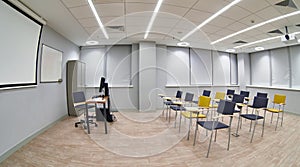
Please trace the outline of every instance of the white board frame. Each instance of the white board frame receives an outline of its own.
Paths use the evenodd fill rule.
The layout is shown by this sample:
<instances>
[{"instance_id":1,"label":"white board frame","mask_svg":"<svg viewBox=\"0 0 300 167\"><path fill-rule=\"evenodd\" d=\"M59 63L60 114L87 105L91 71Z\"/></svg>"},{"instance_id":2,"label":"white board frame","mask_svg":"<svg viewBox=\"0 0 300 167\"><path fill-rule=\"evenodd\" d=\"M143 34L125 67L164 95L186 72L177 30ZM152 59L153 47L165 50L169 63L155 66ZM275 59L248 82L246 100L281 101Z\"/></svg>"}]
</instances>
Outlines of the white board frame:
<instances>
[{"instance_id":1,"label":"white board frame","mask_svg":"<svg viewBox=\"0 0 300 167\"><path fill-rule=\"evenodd\" d=\"M40 81L41 83L58 82L62 82L62 58L63 52L47 45L43 44L42 46L41 63L41 74Z\"/></svg>"}]
</instances>

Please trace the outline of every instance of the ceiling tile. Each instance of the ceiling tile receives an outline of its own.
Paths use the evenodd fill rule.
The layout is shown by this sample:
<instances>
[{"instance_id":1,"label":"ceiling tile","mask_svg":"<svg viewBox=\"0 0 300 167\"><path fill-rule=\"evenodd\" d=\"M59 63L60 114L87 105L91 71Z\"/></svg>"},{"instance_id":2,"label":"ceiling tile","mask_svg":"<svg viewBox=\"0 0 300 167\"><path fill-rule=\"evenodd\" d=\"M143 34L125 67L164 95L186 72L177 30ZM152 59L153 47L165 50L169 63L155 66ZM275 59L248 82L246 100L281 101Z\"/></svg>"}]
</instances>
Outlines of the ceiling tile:
<instances>
[{"instance_id":1,"label":"ceiling tile","mask_svg":"<svg viewBox=\"0 0 300 167\"><path fill-rule=\"evenodd\" d=\"M90 8L88 7L90 6L85 5L87 6L83 6L71 8L69 9L74 17L78 19L93 17L94 17L94 16Z\"/></svg>"},{"instance_id":2,"label":"ceiling tile","mask_svg":"<svg viewBox=\"0 0 300 167\"><path fill-rule=\"evenodd\" d=\"M239 20L248 16L251 14L250 12L242 8L237 6L234 6L232 7L228 10L223 13L222 16L224 16L230 18L234 20Z\"/></svg>"},{"instance_id":3,"label":"ceiling tile","mask_svg":"<svg viewBox=\"0 0 300 167\"><path fill-rule=\"evenodd\" d=\"M110 3L123 3L124 0L93 0L94 5L95 4L99 4Z\"/></svg>"},{"instance_id":4,"label":"ceiling tile","mask_svg":"<svg viewBox=\"0 0 300 167\"><path fill-rule=\"evenodd\" d=\"M91 17L91 18L78 19L79 23L84 27L86 28L89 27L97 27L98 25L97 21L96 20L96 19Z\"/></svg>"},{"instance_id":5,"label":"ceiling tile","mask_svg":"<svg viewBox=\"0 0 300 167\"><path fill-rule=\"evenodd\" d=\"M244 0L240 2L236 5L239 6L253 13L254 13L270 6L270 4L264 0Z\"/></svg>"},{"instance_id":6,"label":"ceiling tile","mask_svg":"<svg viewBox=\"0 0 300 167\"><path fill-rule=\"evenodd\" d=\"M261 22L263 22L263 19L259 17L255 14L253 14L249 16L240 20L239 21L239 22L244 24L248 26L252 26Z\"/></svg>"},{"instance_id":7,"label":"ceiling tile","mask_svg":"<svg viewBox=\"0 0 300 167\"><path fill-rule=\"evenodd\" d=\"M214 34L219 35L224 37L233 33L234 33L234 31L224 28L221 29L221 30L214 33Z\"/></svg>"},{"instance_id":8,"label":"ceiling tile","mask_svg":"<svg viewBox=\"0 0 300 167\"><path fill-rule=\"evenodd\" d=\"M95 4L95 7L100 17L107 16L123 16L124 14L124 4L122 3L112 3L110 4Z\"/></svg>"},{"instance_id":9,"label":"ceiling tile","mask_svg":"<svg viewBox=\"0 0 300 167\"><path fill-rule=\"evenodd\" d=\"M212 14L207 12L195 10L191 9L193 10L191 10L183 17L186 19L197 24L197 25L204 21L205 19L209 18Z\"/></svg>"},{"instance_id":10,"label":"ceiling tile","mask_svg":"<svg viewBox=\"0 0 300 167\"><path fill-rule=\"evenodd\" d=\"M190 8L180 7L169 5L162 5L160 8L160 12L171 13L169 14L174 15L178 17L179 18L183 16L189 9Z\"/></svg>"},{"instance_id":11,"label":"ceiling tile","mask_svg":"<svg viewBox=\"0 0 300 167\"><path fill-rule=\"evenodd\" d=\"M154 11L156 3L155 5L155 3L151 4L141 3L126 3L126 14L134 13L138 12L153 11Z\"/></svg>"},{"instance_id":12,"label":"ceiling tile","mask_svg":"<svg viewBox=\"0 0 300 167\"><path fill-rule=\"evenodd\" d=\"M276 10L273 6L269 6L271 7L268 7L260 11L256 12L256 15L264 19L264 20L268 20L274 18L275 18L281 15L281 13Z\"/></svg>"},{"instance_id":13,"label":"ceiling tile","mask_svg":"<svg viewBox=\"0 0 300 167\"><path fill-rule=\"evenodd\" d=\"M227 27L229 25L234 23L236 21L229 18L221 16L220 16L218 17L217 17L210 22L211 25L214 25L220 27Z\"/></svg>"},{"instance_id":14,"label":"ceiling tile","mask_svg":"<svg viewBox=\"0 0 300 167\"><path fill-rule=\"evenodd\" d=\"M62 0L63 4L67 7L69 8L73 7L77 7L81 6L88 5L87 1L85 0Z\"/></svg>"},{"instance_id":15,"label":"ceiling tile","mask_svg":"<svg viewBox=\"0 0 300 167\"><path fill-rule=\"evenodd\" d=\"M205 11L210 13L214 13L218 11L224 7L225 6L229 4L230 3L223 0L208 0L210 1L204 0L199 0L197 4L193 6L193 10L194 9L202 11Z\"/></svg>"},{"instance_id":16,"label":"ceiling tile","mask_svg":"<svg viewBox=\"0 0 300 167\"><path fill-rule=\"evenodd\" d=\"M248 26L242 23L238 22L234 22L234 23L227 26L226 28L230 30L237 31L243 30L244 29L248 27Z\"/></svg>"},{"instance_id":17,"label":"ceiling tile","mask_svg":"<svg viewBox=\"0 0 300 167\"><path fill-rule=\"evenodd\" d=\"M176 6L189 8L193 6L197 1L198 0L164 0L163 3L163 4L167 4Z\"/></svg>"},{"instance_id":18,"label":"ceiling tile","mask_svg":"<svg viewBox=\"0 0 300 167\"><path fill-rule=\"evenodd\" d=\"M201 29L204 33L209 34L214 33L221 30L223 28L220 27L208 24L201 28Z\"/></svg>"}]
</instances>

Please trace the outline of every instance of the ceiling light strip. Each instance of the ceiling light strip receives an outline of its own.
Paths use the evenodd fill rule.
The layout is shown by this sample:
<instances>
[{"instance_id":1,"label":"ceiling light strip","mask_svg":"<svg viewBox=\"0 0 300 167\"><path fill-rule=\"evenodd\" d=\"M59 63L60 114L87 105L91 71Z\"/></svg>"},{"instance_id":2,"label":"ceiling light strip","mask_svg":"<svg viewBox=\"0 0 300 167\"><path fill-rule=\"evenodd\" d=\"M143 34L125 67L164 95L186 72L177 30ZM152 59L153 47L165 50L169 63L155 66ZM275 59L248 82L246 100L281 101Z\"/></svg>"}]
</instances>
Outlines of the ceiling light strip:
<instances>
[{"instance_id":1,"label":"ceiling light strip","mask_svg":"<svg viewBox=\"0 0 300 167\"><path fill-rule=\"evenodd\" d=\"M275 39L280 38L282 37L280 36L275 36L277 37L272 37L260 40L249 43L242 45L241 45L234 47L236 49L251 45L252 45L263 42Z\"/></svg>"},{"instance_id":2,"label":"ceiling light strip","mask_svg":"<svg viewBox=\"0 0 300 167\"><path fill-rule=\"evenodd\" d=\"M101 30L102 30L102 32L107 40L108 38L109 40L109 37L104 27L103 23L102 23L100 18L92 1L93 0L88 0L89 5L97 21L99 25Z\"/></svg>"},{"instance_id":3,"label":"ceiling light strip","mask_svg":"<svg viewBox=\"0 0 300 167\"><path fill-rule=\"evenodd\" d=\"M179 40L183 41L184 40L194 33L208 23L214 19L218 16L220 15L227 10L233 6L241 1L242 0L236 0L232 2L228 5L223 8L207 19L191 31L182 38Z\"/></svg>"},{"instance_id":4,"label":"ceiling light strip","mask_svg":"<svg viewBox=\"0 0 300 167\"><path fill-rule=\"evenodd\" d=\"M164 0L160 0L158 1L152 16L148 25L146 32L144 36L144 39L148 39L147 38L152 27L154 21L156 17L161 5L163 1Z\"/></svg>"},{"instance_id":5,"label":"ceiling light strip","mask_svg":"<svg viewBox=\"0 0 300 167\"><path fill-rule=\"evenodd\" d=\"M300 14L300 10L293 12L288 14L277 17L266 21L252 26L237 32L224 37L210 43L212 44L212 45L227 39L237 35L253 29L264 25L278 20L286 18L292 16L299 14Z\"/></svg>"}]
</instances>

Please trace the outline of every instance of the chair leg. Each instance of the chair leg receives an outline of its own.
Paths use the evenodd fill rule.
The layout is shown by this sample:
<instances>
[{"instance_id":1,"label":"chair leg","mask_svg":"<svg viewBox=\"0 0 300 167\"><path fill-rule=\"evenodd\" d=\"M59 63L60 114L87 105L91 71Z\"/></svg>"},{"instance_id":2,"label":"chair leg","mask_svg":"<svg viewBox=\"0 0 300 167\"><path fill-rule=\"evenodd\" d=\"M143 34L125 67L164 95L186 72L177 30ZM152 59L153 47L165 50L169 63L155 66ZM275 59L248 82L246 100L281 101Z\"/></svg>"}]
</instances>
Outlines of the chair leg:
<instances>
[{"instance_id":1,"label":"chair leg","mask_svg":"<svg viewBox=\"0 0 300 167\"><path fill-rule=\"evenodd\" d=\"M257 119L254 124L254 126L251 139L250 143L252 143L252 142L254 135L257 122Z\"/></svg>"},{"instance_id":2,"label":"chair leg","mask_svg":"<svg viewBox=\"0 0 300 167\"><path fill-rule=\"evenodd\" d=\"M181 129L181 124L182 114L180 112L179 125L179 134Z\"/></svg>"},{"instance_id":3,"label":"chair leg","mask_svg":"<svg viewBox=\"0 0 300 167\"><path fill-rule=\"evenodd\" d=\"M279 113L276 114L278 114L277 117L276 125L275 130L276 132L277 129L279 117Z\"/></svg>"},{"instance_id":4,"label":"chair leg","mask_svg":"<svg viewBox=\"0 0 300 167\"><path fill-rule=\"evenodd\" d=\"M271 114L271 119L270 123L272 124L273 116L273 112L271 113L272 115Z\"/></svg>"},{"instance_id":5,"label":"chair leg","mask_svg":"<svg viewBox=\"0 0 300 167\"><path fill-rule=\"evenodd\" d=\"M237 133L233 134L236 138L237 137L239 136L238 131L239 127L240 129L240 124L241 116L239 116L238 121L236 132Z\"/></svg>"},{"instance_id":6,"label":"chair leg","mask_svg":"<svg viewBox=\"0 0 300 167\"><path fill-rule=\"evenodd\" d=\"M249 132L251 132L252 125L252 121L251 119L250 126Z\"/></svg>"},{"instance_id":7,"label":"chair leg","mask_svg":"<svg viewBox=\"0 0 300 167\"><path fill-rule=\"evenodd\" d=\"M193 146L195 146L195 144L197 136L198 127L198 123L196 121L196 126L195 130L194 139Z\"/></svg>"},{"instance_id":8,"label":"chair leg","mask_svg":"<svg viewBox=\"0 0 300 167\"><path fill-rule=\"evenodd\" d=\"M217 132L217 130L215 130L215 135L214 142L216 142Z\"/></svg>"},{"instance_id":9,"label":"chair leg","mask_svg":"<svg viewBox=\"0 0 300 167\"><path fill-rule=\"evenodd\" d=\"M213 131L212 129L211 134L209 145L207 154L206 158L208 158L211 146L211 143L213 135Z\"/></svg>"},{"instance_id":10,"label":"chair leg","mask_svg":"<svg viewBox=\"0 0 300 167\"><path fill-rule=\"evenodd\" d=\"M231 132L231 127L229 127L228 132L229 130L228 135L228 145L227 150L229 150L230 142L231 134L230 136Z\"/></svg>"},{"instance_id":11,"label":"chair leg","mask_svg":"<svg viewBox=\"0 0 300 167\"><path fill-rule=\"evenodd\" d=\"M175 115L174 127L176 128L176 123L177 115L177 111L174 112L176 112Z\"/></svg>"},{"instance_id":12,"label":"chair leg","mask_svg":"<svg viewBox=\"0 0 300 167\"><path fill-rule=\"evenodd\" d=\"M284 111L282 111L282 115L281 120L282 118L281 123L281 127L283 124L283 119Z\"/></svg>"}]
</instances>

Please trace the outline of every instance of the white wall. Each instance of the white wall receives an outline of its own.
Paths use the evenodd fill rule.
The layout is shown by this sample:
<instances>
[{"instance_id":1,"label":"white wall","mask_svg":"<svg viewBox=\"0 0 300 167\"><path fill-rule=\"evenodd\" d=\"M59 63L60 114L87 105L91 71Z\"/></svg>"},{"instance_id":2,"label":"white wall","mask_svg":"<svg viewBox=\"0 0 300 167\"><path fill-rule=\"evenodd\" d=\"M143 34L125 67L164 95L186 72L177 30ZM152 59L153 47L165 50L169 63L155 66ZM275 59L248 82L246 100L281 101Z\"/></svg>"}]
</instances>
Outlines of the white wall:
<instances>
[{"instance_id":1,"label":"white wall","mask_svg":"<svg viewBox=\"0 0 300 167\"><path fill-rule=\"evenodd\" d=\"M41 44L43 43L59 50L63 51L63 62L62 71L63 83L39 83L40 79L40 59L41 54L39 52L38 75L38 86L31 88L25 88L6 90L0 90L0 105L1 106L0 129L1 136L0 141L0 156L7 152L15 146L42 129L66 115L67 115L66 90L66 61L72 59L79 59L79 49L78 47L55 32L47 26L45 26L42 31Z\"/></svg>"}]
</instances>

